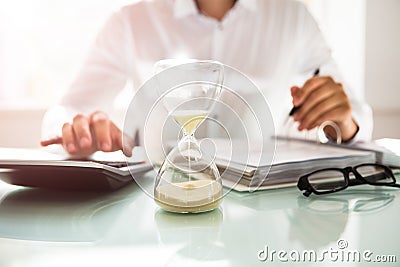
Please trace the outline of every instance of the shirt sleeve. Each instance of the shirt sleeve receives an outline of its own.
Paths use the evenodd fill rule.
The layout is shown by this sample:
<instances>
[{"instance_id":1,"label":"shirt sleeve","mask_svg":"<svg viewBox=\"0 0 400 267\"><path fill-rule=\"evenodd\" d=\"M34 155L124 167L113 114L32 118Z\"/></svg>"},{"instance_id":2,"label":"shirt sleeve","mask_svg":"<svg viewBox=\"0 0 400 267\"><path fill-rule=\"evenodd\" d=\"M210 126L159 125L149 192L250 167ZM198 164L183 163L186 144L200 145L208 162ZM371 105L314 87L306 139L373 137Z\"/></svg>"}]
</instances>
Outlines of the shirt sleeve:
<instances>
[{"instance_id":1,"label":"shirt sleeve","mask_svg":"<svg viewBox=\"0 0 400 267\"><path fill-rule=\"evenodd\" d=\"M303 4L298 3L302 15L299 18L299 25L301 25L300 36L301 41L299 47L299 52L302 56L302 60L299 61L298 68L298 73L312 73L315 69L320 68L320 75L326 76L330 76L337 82L342 83L351 102L352 112L353 118L359 127L359 130L354 138L350 141L351 143L359 141L370 141L371 139L373 123L372 110L362 97L357 95L354 90L343 78L334 60L330 49L317 23Z\"/></svg>"},{"instance_id":2,"label":"shirt sleeve","mask_svg":"<svg viewBox=\"0 0 400 267\"><path fill-rule=\"evenodd\" d=\"M75 80L59 102L57 106L50 108L46 113L43 120L42 129L42 137L47 138L60 135L62 126L66 122L70 122L76 113L88 114L97 110L101 110L110 113L116 96L124 87L127 81L129 69L129 64L128 60L130 51L129 46L131 43L128 19L124 18L122 10L110 17L98 35L84 63Z\"/></svg>"}]
</instances>

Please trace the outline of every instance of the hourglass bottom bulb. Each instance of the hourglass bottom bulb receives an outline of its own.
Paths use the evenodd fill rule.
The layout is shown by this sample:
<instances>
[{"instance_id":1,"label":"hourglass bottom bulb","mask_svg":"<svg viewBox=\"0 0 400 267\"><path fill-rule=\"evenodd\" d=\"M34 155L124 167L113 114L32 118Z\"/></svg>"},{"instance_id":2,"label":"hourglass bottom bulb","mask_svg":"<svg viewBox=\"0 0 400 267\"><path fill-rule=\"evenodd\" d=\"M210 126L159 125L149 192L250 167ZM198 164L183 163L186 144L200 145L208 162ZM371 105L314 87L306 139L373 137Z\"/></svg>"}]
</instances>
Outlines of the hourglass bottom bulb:
<instances>
[{"instance_id":1,"label":"hourglass bottom bulb","mask_svg":"<svg viewBox=\"0 0 400 267\"><path fill-rule=\"evenodd\" d=\"M169 211L181 213L193 213L209 211L218 207L222 199L222 187L220 183L214 180L195 180L176 183L166 183L157 187L154 193L155 200L158 205L164 209Z\"/></svg>"}]
</instances>

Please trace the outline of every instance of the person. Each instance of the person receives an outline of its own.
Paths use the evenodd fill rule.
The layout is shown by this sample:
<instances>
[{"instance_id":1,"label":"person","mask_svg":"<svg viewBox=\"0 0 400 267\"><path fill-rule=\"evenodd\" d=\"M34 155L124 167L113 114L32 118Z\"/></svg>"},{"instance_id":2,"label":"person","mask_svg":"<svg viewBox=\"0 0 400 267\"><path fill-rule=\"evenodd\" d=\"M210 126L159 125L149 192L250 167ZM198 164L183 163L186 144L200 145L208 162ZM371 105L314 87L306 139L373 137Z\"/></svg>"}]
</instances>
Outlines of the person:
<instances>
[{"instance_id":1,"label":"person","mask_svg":"<svg viewBox=\"0 0 400 267\"><path fill-rule=\"evenodd\" d=\"M239 70L252 79L260 87L270 104L273 113L276 118L286 115L292 104L300 108L294 115L293 119L298 122L298 130L310 130L327 120L334 121L341 129L343 141L350 142L370 139L372 126L371 109L361 99L357 99L349 86L343 81L333 59L330 51L317 24L303 4L293 0L155 0L140 2L126 6L113 14L99 34L91 51L79 75L57 107L50 109L45 116L43 123L43 135L42 145L61 144L69 154L86 156L96 151L108 151L123 150L129 157L135 140L123 145L121 128L109 117L111 101L130 79L136 91L152 74L152 65L160 59L179 57L216 60ZM291 77L309 77L305 82L297 85ZM320 75L314 77L310 76L316 69L320 69ZM334 139L335 133L327 132Z\"/></svg>"}]
</instances>

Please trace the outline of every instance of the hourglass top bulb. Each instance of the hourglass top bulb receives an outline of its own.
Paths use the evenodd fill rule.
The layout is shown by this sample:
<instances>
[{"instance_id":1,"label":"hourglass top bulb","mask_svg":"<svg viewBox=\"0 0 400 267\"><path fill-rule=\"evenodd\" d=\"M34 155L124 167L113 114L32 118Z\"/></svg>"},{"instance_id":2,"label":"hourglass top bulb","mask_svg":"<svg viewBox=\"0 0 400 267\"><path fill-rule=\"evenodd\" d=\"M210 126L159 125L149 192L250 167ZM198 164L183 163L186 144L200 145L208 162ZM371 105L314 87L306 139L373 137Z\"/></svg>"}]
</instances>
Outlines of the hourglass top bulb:
<instances>
[{"instance_id":1,"label":"hourglass top bulb","mask_svg":"<svg viewBox=\"0 0 400 267\"><path fill-rule=\"evenodd\" d=\"M171 114L174 119L184 130L186 135L192 135L200 124L201 124L208 114L208 112L204 110L177 110L179 111L175 111Z\"/></svg>"}]
</instances>

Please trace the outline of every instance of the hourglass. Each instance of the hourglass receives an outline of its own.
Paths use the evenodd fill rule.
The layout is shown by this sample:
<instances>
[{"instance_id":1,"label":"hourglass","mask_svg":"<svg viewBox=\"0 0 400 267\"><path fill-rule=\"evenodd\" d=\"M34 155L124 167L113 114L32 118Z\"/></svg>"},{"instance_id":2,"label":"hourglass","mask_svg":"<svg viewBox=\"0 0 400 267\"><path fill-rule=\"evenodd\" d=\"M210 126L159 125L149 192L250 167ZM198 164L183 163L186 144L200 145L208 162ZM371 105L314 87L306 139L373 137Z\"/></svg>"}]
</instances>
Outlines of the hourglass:
<instances>
[{"instance_id":1,"label":"hourglass","mask_svg":"<svg viewBox=\"0 0 400 267\"><path fill-rule=\"evenodd\" d=\"M203 123L210 114L220 94L223 81L223 65L214 61L193 61L189 63L179 64L172 60L166 60L156 63L156 70L161 71L157 75L161 90L160 95L161 100L168 112L168 116L174 120L178 126L182 137L176 146L168 154L161 165L157 175L154 190L154 197L157 204L165 210L182 213L192 213L208 211L212 210L219 206L222 196L222 186L220 174L215 164L213 156L203 151L199 142L195 137L195 133L199 125ZM185 75L187 82L169 88L168 81L175 75Z\"/></svg>"}]
</instances>

